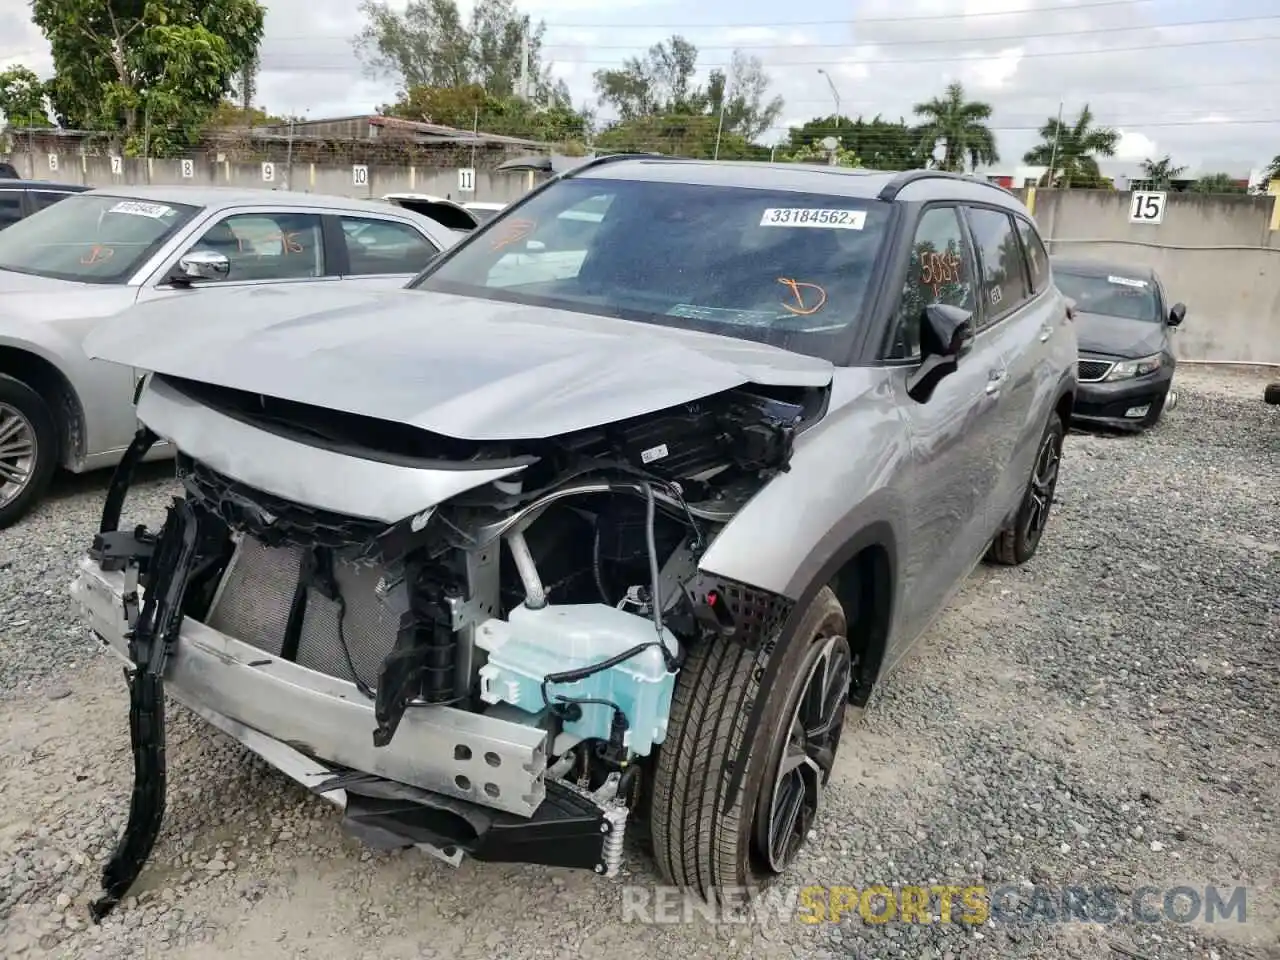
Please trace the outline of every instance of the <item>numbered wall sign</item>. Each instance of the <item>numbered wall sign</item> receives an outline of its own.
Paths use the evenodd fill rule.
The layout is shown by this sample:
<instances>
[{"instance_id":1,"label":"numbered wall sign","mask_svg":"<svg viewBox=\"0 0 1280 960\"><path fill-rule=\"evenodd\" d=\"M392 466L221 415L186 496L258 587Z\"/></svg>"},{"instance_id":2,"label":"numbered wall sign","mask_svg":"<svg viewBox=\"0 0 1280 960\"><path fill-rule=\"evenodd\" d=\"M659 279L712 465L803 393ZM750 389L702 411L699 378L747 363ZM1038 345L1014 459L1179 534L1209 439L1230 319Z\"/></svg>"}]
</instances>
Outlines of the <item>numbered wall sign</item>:
<instances>
[{"instance_id":1,"label":"numbered wall sign","mask_svg":"<svg viewBox=\"0 0 1280 960\"><path fill-rule=\"evenodd\" d=\"M119 175L123 173L123 164L122 157L114 155L110 157L110 165L112 174Z\"/></svg>"},{"instance_id":2,"label":"numbered wall sign","mask_svg":"<svg viewBox=\"0 0 1280 960\"><path fill-rule=\"evenodd\" d=\"M1130 223L1159 224L1163 221L1166 203L1167 193L1162 191L1133 191L1131 199L1129 218Z\"/></svg>"},{"instance_id":3,"label":"numbered wall sign","mask_svg":"<svg viewBox=\"0 0 1280 960\"><path fill-rule=\"evenodd\" d=\"M261 167L262 173L262 179L266 182L270 182L274 181L275 170L273 162L263 162Z\"/></svg>"},{"instance_id":4,"label":"numbered wall sign","mask_svg":"<svg viewBox=\"0 0 1280 960\"><path fill-rule=\"evenodd\" d=\"M471 193L475 191L475 170L472 168L464 168L459 170L458 175L458 192Z\"/></svg>"},{"instance_id":5,"label":"numbered wall sign","mask_svg":"<svg viewBox=\"0 0 1280 960\"><path fill-rule=\"evenodd\" d=\"M190 159L183 159L180 161L181 175L184 178L192 178L194 175L194 161Z\"/></svg>"},{"instance_id":6,"label":"numbered wall sign","mask_svg":"<svg viewBox=\"0 0 1280 960\"><path fill-rule=\"evenodd\" d=\"M369 174L367 165L353 165L352 171L353 179L354 186L366 186L369 181Z\"/></svg>"},{"instance_id":7,"label":"numbered wall sign","mask_svg":"<svg viewBox=\"0 0 1280 960\"><path fill-rule=\"evenodd\" d=\"M59 167L59 159L57 153L50 153L48 156L48 163L50 171L57 171Z\"/></svg>"}]
</instances>

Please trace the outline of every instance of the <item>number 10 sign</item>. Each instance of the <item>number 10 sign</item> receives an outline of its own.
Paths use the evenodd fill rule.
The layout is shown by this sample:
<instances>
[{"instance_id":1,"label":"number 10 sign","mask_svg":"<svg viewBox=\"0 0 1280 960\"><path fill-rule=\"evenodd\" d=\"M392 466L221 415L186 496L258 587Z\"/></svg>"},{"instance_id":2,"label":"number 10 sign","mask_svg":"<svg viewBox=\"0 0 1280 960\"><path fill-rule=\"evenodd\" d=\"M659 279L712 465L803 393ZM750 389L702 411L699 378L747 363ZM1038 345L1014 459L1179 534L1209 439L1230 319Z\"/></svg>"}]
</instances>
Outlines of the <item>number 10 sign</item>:
<instances>
[{"instance_id":1,"label":"number 10 sign","mask_svg":"<svg viewBox=\"0 0 1280 960\"><path fill-rule=\"evenodd\" d=\"M1167 194L1162 191L1134 191L1132 194L1128 220L1132 223L1159 224L1162 222L1165 210Z\"/></svg>"}]
</instances>

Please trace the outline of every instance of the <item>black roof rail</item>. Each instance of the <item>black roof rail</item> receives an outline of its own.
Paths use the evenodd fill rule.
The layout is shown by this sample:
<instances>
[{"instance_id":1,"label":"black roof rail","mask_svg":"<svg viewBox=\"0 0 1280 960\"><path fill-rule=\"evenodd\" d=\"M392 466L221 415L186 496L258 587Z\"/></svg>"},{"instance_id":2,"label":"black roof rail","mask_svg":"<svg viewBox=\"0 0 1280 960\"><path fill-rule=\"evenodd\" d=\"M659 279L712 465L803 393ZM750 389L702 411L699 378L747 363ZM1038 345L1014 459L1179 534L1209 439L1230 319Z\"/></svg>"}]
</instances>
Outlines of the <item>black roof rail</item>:
<instances>
[{"instance_id":1,"label":"black roof rail","mask_svg":"<svg viewBox=\"0 0 1280 960\"><path fill-rule=\"evenodd\" d=\"M900 172L879 192L878 199L882 201L893 201L902 190L909 185L918 181L928 179L951 179L986 186L1000 191L1012 196L1017 196L1011 191L1001 185L972 175L935 169L919 169Z\"/></svg>"}]
</instances>

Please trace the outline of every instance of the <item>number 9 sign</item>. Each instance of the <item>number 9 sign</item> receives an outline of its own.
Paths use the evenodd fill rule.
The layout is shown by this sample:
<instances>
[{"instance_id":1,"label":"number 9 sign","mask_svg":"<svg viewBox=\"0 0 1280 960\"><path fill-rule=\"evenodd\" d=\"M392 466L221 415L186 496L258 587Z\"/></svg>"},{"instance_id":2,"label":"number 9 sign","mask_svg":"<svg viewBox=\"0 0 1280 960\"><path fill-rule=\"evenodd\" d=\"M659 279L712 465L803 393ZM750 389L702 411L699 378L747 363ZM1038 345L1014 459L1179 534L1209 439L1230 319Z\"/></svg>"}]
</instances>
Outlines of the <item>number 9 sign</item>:
<instances>
[{"instance_id":1,"label":"number 9 sign","mask_svg":"<svg viewBox=\"0 0 1280 960\"><path fill-rule=\"evenodd\" d=\"M1157 224L1162 222L1165 209L1167 194L1162 191L1133 191L1129 213L1129 219L1130 223Z\"/></svg>"}]
</instances>

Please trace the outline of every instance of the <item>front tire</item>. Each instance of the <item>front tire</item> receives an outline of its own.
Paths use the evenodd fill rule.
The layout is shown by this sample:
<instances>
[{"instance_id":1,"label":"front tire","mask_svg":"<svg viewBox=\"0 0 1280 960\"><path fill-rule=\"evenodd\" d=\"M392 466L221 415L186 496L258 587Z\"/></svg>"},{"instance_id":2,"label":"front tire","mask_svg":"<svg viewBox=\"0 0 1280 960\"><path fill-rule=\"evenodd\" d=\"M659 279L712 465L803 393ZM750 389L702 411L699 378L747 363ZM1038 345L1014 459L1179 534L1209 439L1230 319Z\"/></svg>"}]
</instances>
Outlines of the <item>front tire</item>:
<instances>
[{"instance_id":1,"label":"front tire","mask_svg":"<svg viewBox=\"0 0 1280 960\"><path fill-rule=\"evenodd\" d=\"M782 658L775 680L766 688L757 682L757 654L730 640L701 643L691 649L678 677L667 737L657 754L651 792L649 818L653 853L664 879L713 901L720 888L757 888L788 869L820 811L842 731L853 669L844 611L831 589L824 587L816 596L793 632L778 640L772 656ZM747 744L746 768L736 800L726 811L722 808L743 743ZM766 700L759 719L752 723L752 713L759 698Z\"/></svg>"},{"instance_id":2,"label":"front tire","mask_svg":"<svg viewBox=\"0 0 1280 960\"><path fill-rule=\"evenodd\" d=\"M1011 566L1024 564L1034 556L1048 522L1055 494L1065 434L1064 425L1057 411L1051 414L1038 449L1035 463L1019 509L1012 523L997 534L990 546L985 558L990 563Z\"/></svg>"},{"instance_id":3,"label":"front tire","mask_svg":"<svg viewBox=\"0 0 1280 960\"><path fill-rule=\"evenodd\" d=\"M52 478L58 458L58 435L56 423L48 406L41 396L21 381L0 374L0 530L11 526L27 514L44 495Z\"/></svg>"}]
</instances>

